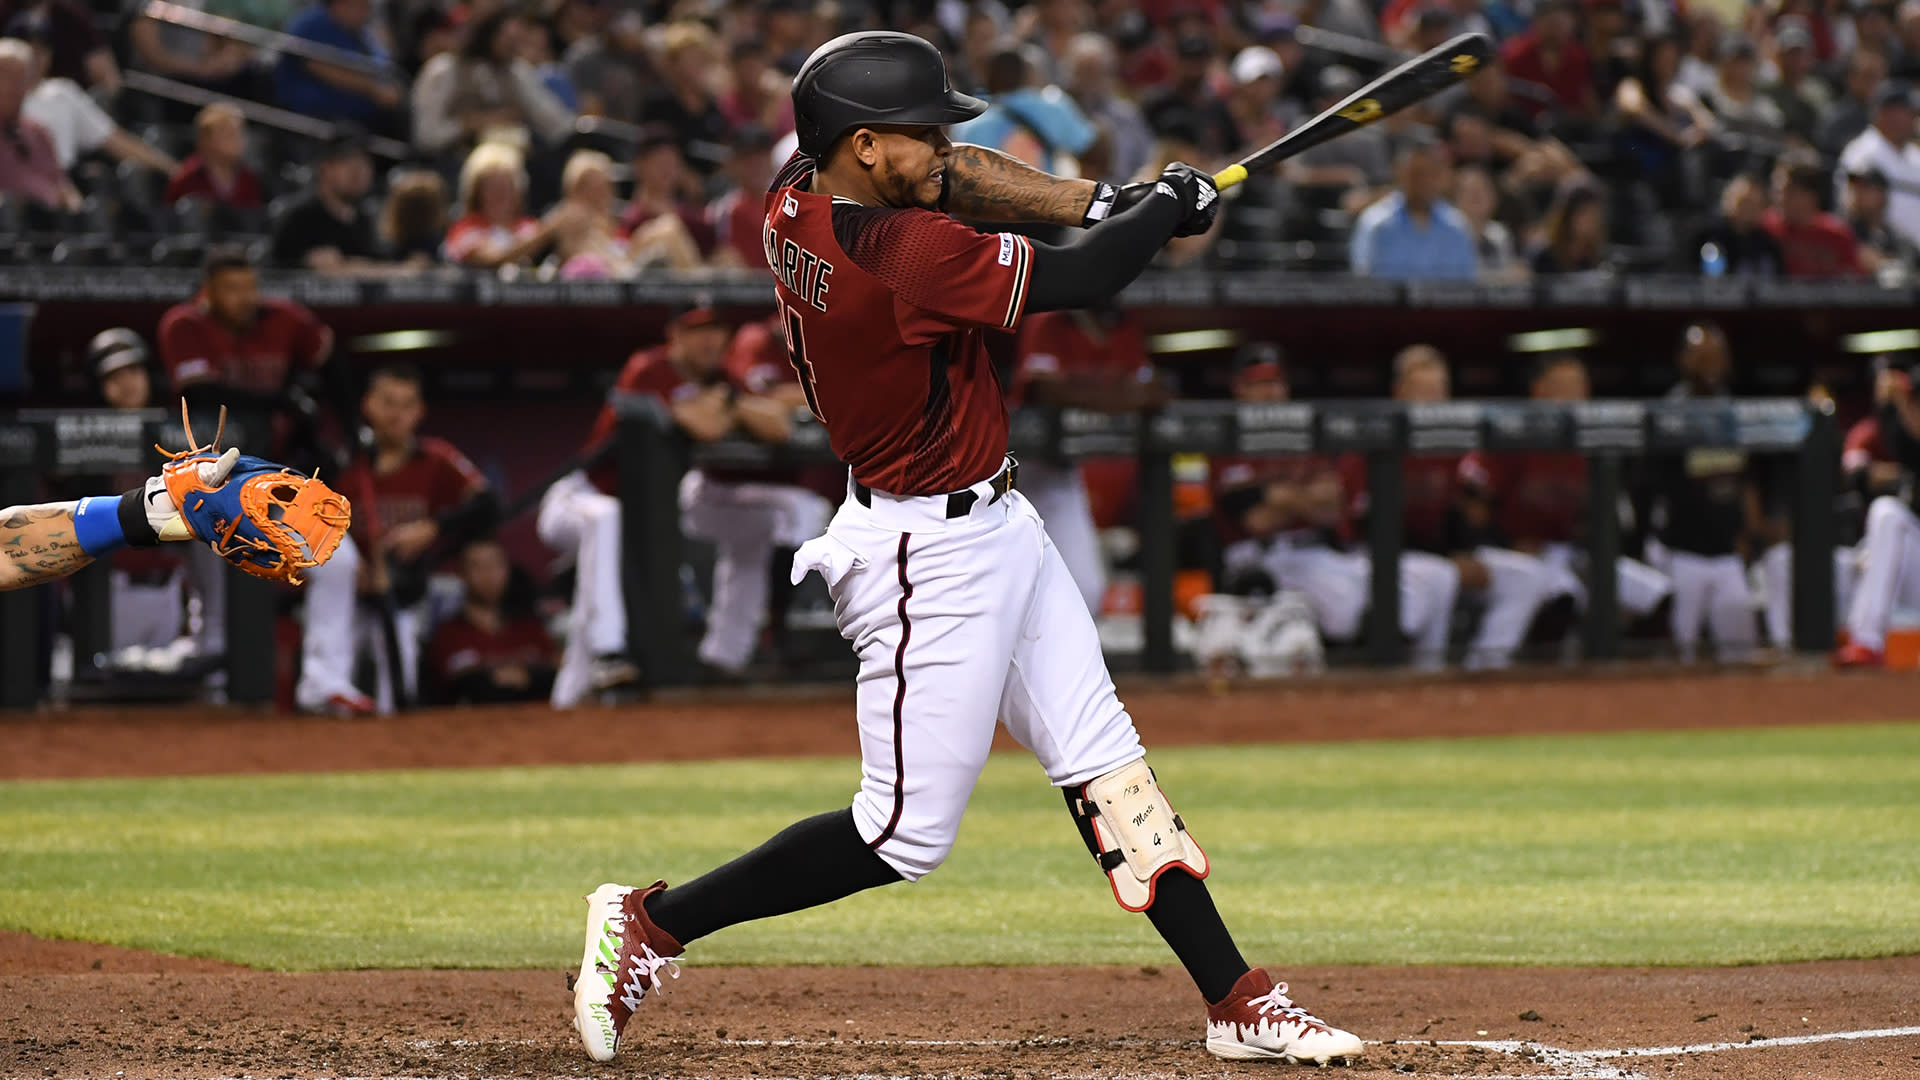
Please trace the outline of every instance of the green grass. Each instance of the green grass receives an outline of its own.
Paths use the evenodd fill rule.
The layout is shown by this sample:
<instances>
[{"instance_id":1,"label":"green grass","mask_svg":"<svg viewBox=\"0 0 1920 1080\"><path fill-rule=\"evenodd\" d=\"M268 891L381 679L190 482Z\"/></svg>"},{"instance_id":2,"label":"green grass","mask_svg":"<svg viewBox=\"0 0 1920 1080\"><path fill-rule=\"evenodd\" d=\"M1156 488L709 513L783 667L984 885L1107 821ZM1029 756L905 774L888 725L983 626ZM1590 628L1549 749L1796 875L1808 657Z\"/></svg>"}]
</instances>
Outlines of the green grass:
<instances>
[{"instance_id":1,"label":"green grass","mask_svg":"<svg viewBox=\"0 0 1920 1080\"><path fill-rule=\"evenodd\" d=\"M1152 756L1164 784L1216 862L1211 886L1250 959L1264 963L1717 964L1920 952L1920 724L1712 733L1485 739L1165 751ZM290 969L361 967L565 967L577 961L583 894L604 879L681 881L756 843L800 816L845 804L858 778L850 759L739 763L0 784L0 927ZM1032 760L1008 754L987 768L952 860L932 877L777 921L729 929L695 947L703 963L1163 963L1169 958L1146 922L1117 908Z\"/></svg>"}]
</instances>

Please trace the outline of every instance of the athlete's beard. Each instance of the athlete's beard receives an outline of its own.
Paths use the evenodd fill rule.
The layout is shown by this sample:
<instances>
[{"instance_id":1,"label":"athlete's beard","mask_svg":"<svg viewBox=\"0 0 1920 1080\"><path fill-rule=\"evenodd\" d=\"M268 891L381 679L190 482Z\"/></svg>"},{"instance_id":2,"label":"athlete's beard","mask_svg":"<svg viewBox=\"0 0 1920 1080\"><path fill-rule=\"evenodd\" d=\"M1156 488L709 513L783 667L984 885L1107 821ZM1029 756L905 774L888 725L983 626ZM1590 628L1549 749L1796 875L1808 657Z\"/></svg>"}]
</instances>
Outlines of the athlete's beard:
<instances>
[{"instance_id":1,"label":"athlete's beard","mask_svg":"<svg viewBox=\"0 0 1920 1080\"><path fill-rule=\"evenodd\" d=\"M917 208L931 210L938 208L938 190L930 196L923 195L922 191L932 186L926 178L939 167L937 161L933 168L929 168L917 181L910 180L893 166L892 161L885 161L875 186L883 195L888 205L897 208Z\"/></svg>"}]
</instances>

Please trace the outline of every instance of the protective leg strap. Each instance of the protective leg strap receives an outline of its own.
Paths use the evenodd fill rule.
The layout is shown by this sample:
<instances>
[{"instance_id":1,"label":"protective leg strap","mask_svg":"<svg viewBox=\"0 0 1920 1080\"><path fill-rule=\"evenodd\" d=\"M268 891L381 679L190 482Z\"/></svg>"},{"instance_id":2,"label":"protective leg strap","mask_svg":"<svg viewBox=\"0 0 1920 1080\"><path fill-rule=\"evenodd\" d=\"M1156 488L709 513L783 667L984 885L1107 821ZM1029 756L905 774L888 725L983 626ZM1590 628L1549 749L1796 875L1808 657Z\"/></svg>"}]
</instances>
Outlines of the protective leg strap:
<instances>
[{"instance_id":1,"label":"protective leg strap","mask_svg":"<svg viewBox=\"0 0 1920 1080\"><path fill-rule=\"evenodd\" d=\"M1140 912L1152 906L1157 878L1172 866L1179 865L1201 880L1210 872L1207 858L1159 788L1143 757L1075 788L1063 788L1069 808L1091 853L1111 881L1116 901L1126 910Z\"/></svg>"}]
</instances>

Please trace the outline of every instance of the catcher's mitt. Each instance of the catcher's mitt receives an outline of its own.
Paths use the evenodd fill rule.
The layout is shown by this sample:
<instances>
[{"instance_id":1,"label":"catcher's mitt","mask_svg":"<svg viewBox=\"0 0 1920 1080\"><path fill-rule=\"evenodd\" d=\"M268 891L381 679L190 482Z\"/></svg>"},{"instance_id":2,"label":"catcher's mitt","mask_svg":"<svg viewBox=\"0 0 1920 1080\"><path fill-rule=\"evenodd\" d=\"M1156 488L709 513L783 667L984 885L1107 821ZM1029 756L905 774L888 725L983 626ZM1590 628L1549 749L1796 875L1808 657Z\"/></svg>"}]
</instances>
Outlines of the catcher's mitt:
<instances>
[{"instance_id":1,"label":"catcher's mitt","mask_svg":"<svg viewBox=\"0 0 1920 1080\"><path fill-rule=\"evenodd\" d=\"M161 450L172 459L158 478L192 537L209 543L214 551L238 568L255 576L300 585L300 572L325 563L340 545L352 520L350 502L317 478L303 475L271 461L239 455L228 470L207 467L209 463L225 464L217 447L226 413L221 409L221 427L212 443L177 453ZM187 427L188 442L195 440Z\"/></svg>"}]
</instances>

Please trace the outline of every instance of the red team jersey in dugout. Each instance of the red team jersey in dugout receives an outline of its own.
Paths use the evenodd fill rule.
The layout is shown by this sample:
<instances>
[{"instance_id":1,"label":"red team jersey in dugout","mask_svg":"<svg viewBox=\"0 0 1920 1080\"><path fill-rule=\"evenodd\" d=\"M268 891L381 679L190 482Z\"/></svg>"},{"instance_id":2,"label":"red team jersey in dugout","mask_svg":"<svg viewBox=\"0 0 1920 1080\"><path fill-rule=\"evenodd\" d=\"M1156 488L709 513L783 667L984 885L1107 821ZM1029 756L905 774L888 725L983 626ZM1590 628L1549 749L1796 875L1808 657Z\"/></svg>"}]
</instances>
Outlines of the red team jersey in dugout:
<instances>
[{"instance_id":1,"label":"red team jersey in dugout","mask_svg":"<svg viewBox=\"0 0 1920 1080\"><path fill-rule=\"evenodd\" d=\"M793 359L814 411L827 428L832 448L860 483L889 494L916 496L955 492L998 474L1005 457L1009 421L1001 386L988 356L985 333L1014 329L1025 307L1032 262L1031 243L1013 234L981 234L938 212L865 206L808 191L813 164L798 156L781 171L766 199L764 240Z\"/></svg>"}]
</instances>

